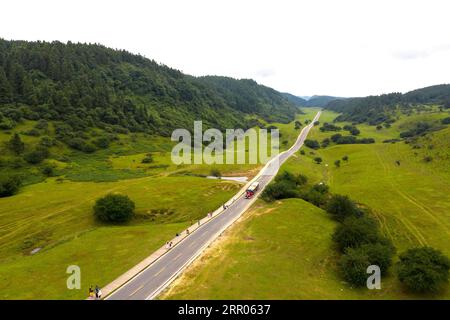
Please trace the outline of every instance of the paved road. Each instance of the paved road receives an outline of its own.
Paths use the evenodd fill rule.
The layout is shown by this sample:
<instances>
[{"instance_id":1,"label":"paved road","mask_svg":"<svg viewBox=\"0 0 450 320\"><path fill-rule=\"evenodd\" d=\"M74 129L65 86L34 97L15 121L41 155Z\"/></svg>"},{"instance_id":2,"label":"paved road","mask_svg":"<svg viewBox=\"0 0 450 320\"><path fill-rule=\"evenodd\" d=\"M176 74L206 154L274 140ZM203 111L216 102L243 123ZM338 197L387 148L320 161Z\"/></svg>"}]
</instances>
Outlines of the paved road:
<instances>
[{"instance_id":1,"label":"paved road","mask_svg":"<svg viewBox=\"0 0 450 320\"><path fill-rule=\"evenodd\" d=\"M107 297L106 299L117 300L137 300L152 299L158 294L191 262L219 235L230 225L239 218L246 209L254 202L261 191L272 179L281 165L287 158L300 149L307 135L313 124L320 116L320 112L318 112L311 124L303 129L296 142L288 151L281 153L278 157L278 163L275 161L270 162L266 167L262 169L261 174L257 180L260 182L260 187L255 197L251 199L245 199L243 195L238 198L222 213L199 228L175 246L168 252L120 288Z\"/></svg>"}]
</instances>

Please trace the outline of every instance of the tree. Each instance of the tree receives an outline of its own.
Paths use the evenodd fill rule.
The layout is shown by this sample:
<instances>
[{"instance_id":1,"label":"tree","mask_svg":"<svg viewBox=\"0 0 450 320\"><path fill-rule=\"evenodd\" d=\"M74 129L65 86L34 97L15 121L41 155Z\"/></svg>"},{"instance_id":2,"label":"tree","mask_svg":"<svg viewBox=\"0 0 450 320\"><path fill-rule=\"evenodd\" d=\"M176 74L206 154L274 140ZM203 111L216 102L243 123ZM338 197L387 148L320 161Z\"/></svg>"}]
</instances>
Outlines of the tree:
<instances>
[{"instance_id":1,"label":"tree","mask_svg":"<svg viewBox=\"0 0 450 320\"><path fill-rule=\"evenodd\" d=\"M421 293L436 292L440 290L448 283L450 264L450 260L439 251L430 247L423 247L410 249L400 255L400 260L397 266L399 279L410 291Z\"/></svg>"},{"instance_id":2,"label":"tree","mask_svg":"<svg viewBox=\"0 0 450 320\"><path fill-rule=\"evenodd\" d=\"M22 153L23 153L24 149L25 149L25 145L22 141L19 135L20 134L15 133L11 139L9 141L9 147L14 153L18 155Z\"/></svg>"},{"instance_id":3,"label":"tree","mask_svg":"<svg viewBox=\"0 0 450 320\"><path fill-rule=\"evenodd\" d=\"M317 164L319 164L323 161L321 157L315 157L314 160Z\"/></svg>"},{"instance_id":4,"label":"tree","mask_svg":"<svg viewBox=\"0 0 450 320\"><path fill-rule=\"evenodd\" d=\"M278 182L284 181L293 184L295 187L298 183L298 177L286 170L284 171L275 177L275 181Z\"/></svg>"},{"instance_id":5,"label":"tree","mask_svg":"<svg viewBox=\"0 0 450 320\"><path fill-rule=\"evenodd\" d=\"M354 249L349 249L341 258L339 262L339 267L344 279L349 283L356 286L362 286L366 285L368 276L367 272L367 267L371 265L368 255L362 250Z\"/></svg>"},{"instance_id":6,"label":"tree","mask_svg":"<svg viewBox=\"0 0 450 320\"><path fill-rule=\"evenodd\" d=\"M335 143L337 143L342 136L342 135L338 133L333 135L332 135L330 139Z\"/></svg>"},{"instance_id":7,"label":"tree","mask_svg":"<svg viewBox=\"0 0 450 320\"><path fill-rule=\"evenodd\" d=\"M320 147L320 145L318 141L316 140L306 139L304 142L304 144L308 147L312 149L319 149Z\"/></svg>"},{"instance_id":8,"label":"tree","mask_svg":"<svg viewBox=\"0 0 450 320\"><path fill-rule=\"evenodd\" d=\"M50 165L44 165L46 166L42 167L41 171L45 176L50 177L54 175L54 167Z\"/></svg>"},{"instance_id":9,"label":"tree","mask_svg":"<svg viewBox=\"0 0 450 320\"><path fill-rule=\"evenodd\" d=\"M302 125L300 121L296 120L298 121L295 121L295 128L296 130L300 129Z\"/></svg>"},{"instance_id":10,"label":"tree","mask_svg":"<svg viewBox=\"0 0 450 320\"><path fill-rule=\"evenodd\" d=\"M288 181L283 180L273 183L269 184L264 190L262 194L262 198L266 201L270 202L276 200L288 198L295 198L299 197L299 192L296 190L295 185Z\"/></svg>"},{"instance_id":11,"label":"tree","mask_svg":"<svg viewBox=\"0 0 450 320\"><path fill-rule=\"evenodd\" d=\"M370 264L379 266L382 274L386 273L392 264L392 260L395 252L395 248L390 240L384 238L380 238L379 242L373 243L364 244L357 249L365 253L368 257Z\"/></svg>"},{"instance_id":12,"label":"tree","mask_svg":"<svg viewBox=\"0 0 450 320\"><path fill-rule=\"evenodd\" d=\"M342 160L347 162L349 159L350 158L346 155L347 156L342 157Z\"/></svg>"},{"instance_id":13,"label":"tree","mask_svg":"<svg viewBox=\"0 0 450 320\"><path fill-rule=\"evenodd\" d=\"M110 141L108 137L102 136L104 137L100 137L95 140L94 139L94 144L99 148L104 149L108 148L110 144Z\"/></svg>"},{"instance_id":14,"label":"tree","mask_svg":"<svg viewBox=\"0 0 450 320\"><path fill-rule=\"evenodd\" d=\"M338 248L341 252L345 252L346 248L355 248L360 246L364 244L373 243L379 242L382 238L379 233L378 228L374 220L367 217L356 217L352 216L345 219L342 224L338 225L332 237Z\"/></svg>"},{"instance_id":15,"label":"tree","mask_svg":"<svg viewBox=\"0 0 450 320\"><path fill-rule=\"evenodd\" d=\"M362 215L360 211L356 205L348 196L342 195L333 195L330 200L328 204L326 209L328 213L330 213L335 220L343 222L346 217L354 216L358 217Z\"/></svg>"},{"instance_id":16,"label":"tree","mask_svg":"<svg viewBox=\"0 0 450 320\"><path fill-rule=\"evenodd\" d=\"M327 193L324 193L317 190L317 189L312 188L307 191L308 192L304 192L301 194L301 198L308 202L312 203L316 206L321 206L325 204L327 200Z\"/></svg>"},{"instance_id":17,"label":"tree","mask_svg":"<svg viewBox=\"0 0 450 320\"><path fill-rule=\"evenodd\" d=\"M37 146L33 151L27 152L24 156L25 161L26 161L31 164L37 164L41 162L46 158L47 158L49 153L47 148L46 148L42 146Z\"/></svg>"},{"instance_id":18,"label":"tree","mask_svg":"<svg viewBox=\"0 0 450 320\"><path fill-rule=\"evenodd\" d=\"M360 130L355 127L352 127L349 131L351 134L355 136L360 134Z\"/></svg>"},{"instance_id":19,"label":"tree","mask_svg":"<svg viewBox=\"0 0 450 320\"><path fill-rule=\"evenodd\" d=\"M10 83L9 83L4 70L0 65L0 104L6 104L12 101L12 89Z\"/></svg>"},{"instance_id":20,"label":"tree","mask_svg":"<svg viewBox=\"0 0 450 320\"><path fill-rule=\"evenodd\" d=\"M296 178L296 184L300 186L306 184L308 180L307 176L306 176L302 174L298 174Z\"/></svg>"},{"instance_id":21,"label":"tree","mask_svg":"<svg viewBox=\"0 0 450 320\"><path fill-rule=\"evenodd\" d=\"M0 197L7 197L16 194L19 189L21 185L21 179L19 176L15 175L10 175L12 176L4 176L0 178Z\"/></svg>"},{"instance_id":22,"label":"tree","mask_svg":"<svg viewBox=\"0 0 450 320\"><path fill-rule=\"evenodd\" d=\"M114 223L122 223L127 222L132 219L134 213L135 205L133 201L126 195L113 194L109 194L97 200L94 206L94 213L95 217L101 221L105 222Z\"/></svg>"},{"instance_id":23,"label":"tree","mask_svg":"<svg viewBox=\"0 0 450 320\"><path fill-rule=\"evenodd\" d=\"M335 166L339 168L341 163L341 161L339 160L337 160L334 162Z\"/></svg>"},{"instance_id":24,"label":"tree","mask_svg":"<svg viewBox=\"0 0 450 320\"><path fill-rule=\"evenodd\" d=\"M321 146L322 148L326 148L331 142L332 141L328 138L326 138L322 140Z\"/></svg>"}]
</instances>

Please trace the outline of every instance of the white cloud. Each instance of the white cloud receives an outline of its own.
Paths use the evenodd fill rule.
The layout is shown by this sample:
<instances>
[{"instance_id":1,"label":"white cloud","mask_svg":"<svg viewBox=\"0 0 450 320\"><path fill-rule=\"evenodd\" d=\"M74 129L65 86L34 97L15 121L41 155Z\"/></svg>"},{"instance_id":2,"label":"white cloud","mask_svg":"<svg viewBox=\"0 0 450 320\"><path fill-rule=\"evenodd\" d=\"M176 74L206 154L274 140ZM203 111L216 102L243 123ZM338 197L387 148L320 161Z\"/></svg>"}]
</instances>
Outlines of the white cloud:
<instances>
[{"instance_id":1,"label":"white cloud","mask_svg":"<svg viewBox=\"0 0 450 320\"><path fill-rule=\"evenodd\" d=\"M450 32L449 6L446 0L417 1L413 0L380 1L340 0L289 1L278 0L268 1L208 0L108 1L4 0L2 4L2 17L0 21L0 36L7 39L48 40L95 42L141 54L194 75L216 74L244 78L250 78L279 90L301 95L322 94L345 96L357 96L395 91L405 91L428 85L450 82L449 44Z\"/></svg>"}]
</instances>

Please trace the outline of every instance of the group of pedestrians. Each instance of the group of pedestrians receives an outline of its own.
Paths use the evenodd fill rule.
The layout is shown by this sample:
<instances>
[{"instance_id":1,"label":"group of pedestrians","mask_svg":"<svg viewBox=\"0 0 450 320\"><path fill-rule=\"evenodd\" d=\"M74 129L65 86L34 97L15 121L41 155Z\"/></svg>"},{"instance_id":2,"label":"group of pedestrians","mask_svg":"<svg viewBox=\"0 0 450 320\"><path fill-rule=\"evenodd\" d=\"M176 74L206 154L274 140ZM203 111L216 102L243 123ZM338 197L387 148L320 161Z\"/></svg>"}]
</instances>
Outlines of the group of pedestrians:
<instances>
[{"instance_id":1,"label":"group of pedestrians","mask_svg":"<svg viewBox=\"0 0 450 320\"><path fill-rule=\"evenodd\" d=\"M95 289L92 288L92 284L89 288L89 299L94 299L98 300L101 299L102 293L102 292L98 285L95 286Z\"/></svg>"},{"instance_id":2,"label":"group of pedestrians","mask_svg":"<svg viewBox=\"0 0 450 320\"><path fill-rule=\"evenodd\" d=\"M167 243L166 241L166 246L165 246L167 250L171 249L173 245L173 243L172 241L168 241ZM207 215L208 218L212 218L212 212L209 212ZM189 235L190 233L189 227L187 230L186 228L186 235ZM197 224L199 228L201 224L201 220L198 220L197 223ZM228 208L229 207L224 204L223 203L223 208L224 210ZM181 235L178 233L176 233L176 237L178 237Z\"/></svg>"}]
</instances>

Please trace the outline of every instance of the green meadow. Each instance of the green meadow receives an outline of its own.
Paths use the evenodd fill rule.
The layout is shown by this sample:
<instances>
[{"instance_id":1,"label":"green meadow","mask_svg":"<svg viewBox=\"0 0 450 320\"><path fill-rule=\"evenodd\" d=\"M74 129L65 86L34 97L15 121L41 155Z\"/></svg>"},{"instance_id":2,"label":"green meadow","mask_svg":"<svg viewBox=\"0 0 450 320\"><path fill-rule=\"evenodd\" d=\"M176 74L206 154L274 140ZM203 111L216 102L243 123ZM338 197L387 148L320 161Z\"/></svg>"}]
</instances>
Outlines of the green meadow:
<instances>
[{"instance_id":1,"label":"green meadow","mask_svg":"<svg viewBox=\"0 0 450 320\"><path fill-rule=\"evenodd\" d=\"M122 180L115 182L88 182L58 181L54 178L48 179L44 182L27 186L16 196L0 199L0 219L1 223L0 244L1 261L0 268L0 298L5 299L33 299L84 298L90 285L98 284L102 287L139 262L192 223L214 210L231 197L240 188L236 183L187 176L151 177ZM111 192L126 194L136 203L136 217L129 225L119 226L99 224L93 217L92 206L97 198ZM68 266L75 264L81 268L82 278L82 290L67 290L65 283L67 277L65 273ZM31 251L36 248L43 248L32 256Z\"/></svg>"},{"instance_id":2,"label":"green meadow","mask_svg":"<svg viewBox=\"0 0 450 320\"><path fill-rule=\"evenodd\" d=\"M204 179L214 171L224 176L242 176L253 177L259 170L261 164L185 164L177 165L172 162L170 152L175 143L168 138L138 134L117 134L117 139L107 148L88 154L70 149L66 145L58 143L50 148L50 157L41 164L32 165L19 161L13 172L23 175L24 185L15 196L0 198L0 299L85 299L90 284L104 286L145 258L186 227L220 206L241 188L241 184L222 180ZM128 195L136 203L136 217L129 224L120 226L101 224L94 219L92 207L98 198L110 192ZM12 131L0 131L0 146L4 165L0 170L0 174L10 172L11 163L18 161L5 145L14 133L19 133L25 145L25 151L32 150L41 138L23 134L37 125L35 121L23 121ZM77 265L81 268L82 290L68 290L66 286L67 277L66 270L69 265ZM300 132L291 124L278 124L283 137L290 141L280 148L286 149ZM41 168L46 165L54 166L55 177L46 177L41 172ZM87 134L93 138L104 133L99 129L91 129ZM54 138L53 127L51 123L46 134ZM146 163L141 162L150 153L153 161ZM245 156L247 160L249 148L247 143Z\"/></svg>"},{"instance_id":3,"label":"green meadow","mask_svg":"<svg viewBox=\"0 0 450 320\"><path fill-rule=\"evenodd\" d=\"M213 245L199 262L195 264L163 294L162 299L379 299L450 298L450 289L435 295L416 295L405 292L395 276L395 266L382 281L382 290L353 289L341 279L337 271L337 258L331 242L334 224L324 211L298 199L288 199L269 204L259 201L227 234L224 240ZM305 155L297 153L284 164L281 170L308 175L310 183L324 182L329 185L332 193L349 195L352 199L371 208L381 227L383 233L393 241L399 254L409 248L425 245L435 247L450 256L449 238L450 220L450 167L449 146L450 127L439 128L409 144L403 142L383 143L384 140L399 138L399 134L421 120L438 126L441 118L449 117L448 113L431 108L426 112L417 112L410 115L399 115L397 120L391 127L378 130L373 126L357 125L361 132L360 137L370 137L375 139L375 144L333 145L315 150L304 147ZM338 114L324 110L320 119L320 125L313 128L307 139L316 139L320 142L337 132L322 132L318 130L324 122L331 122ZM313 117L317 109L305 109L306 114L302 117ZM314 157L321 157L323 161L320 165L314 162ZM334 162L341 159L341 166L337 167ZM432 157L433 161L423 161L428 156ZM348 161L342 161L343 156L348 156ZM347 123L337 123L341 127Z\"/></svg>"}]
</instances>

